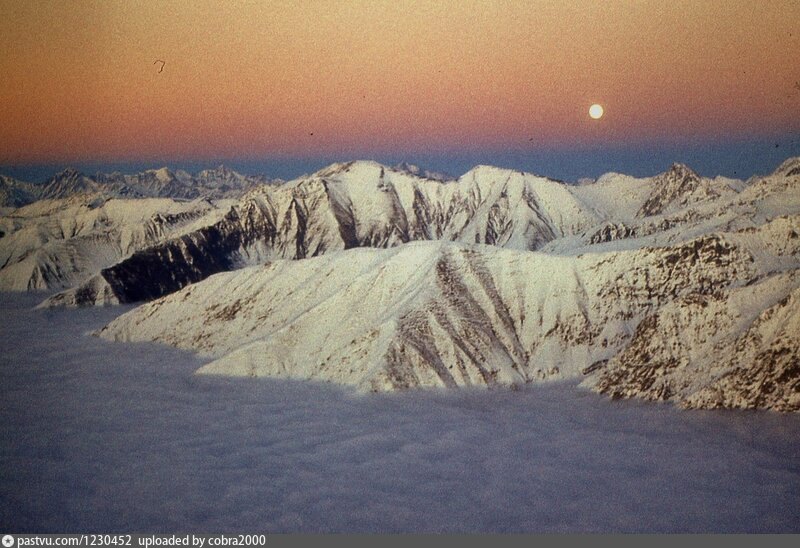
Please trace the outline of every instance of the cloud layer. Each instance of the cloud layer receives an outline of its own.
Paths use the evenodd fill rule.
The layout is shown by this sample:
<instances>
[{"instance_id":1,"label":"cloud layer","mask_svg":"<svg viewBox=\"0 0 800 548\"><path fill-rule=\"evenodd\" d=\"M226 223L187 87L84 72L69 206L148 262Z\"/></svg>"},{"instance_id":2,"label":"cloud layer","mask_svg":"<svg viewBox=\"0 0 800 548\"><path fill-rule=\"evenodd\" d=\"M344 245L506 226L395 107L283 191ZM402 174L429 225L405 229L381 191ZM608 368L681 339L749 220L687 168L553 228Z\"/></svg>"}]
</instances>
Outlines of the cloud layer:
<instances>
[{"instance_id":1,"label":"cloud layer","mask_svg":"<svg viewBox=\"0 0 800 548\"><path fill-rule=\"evenodd\" d=\"M84 335L122 312L119 308L60 311L30 311L41 295L0 295L0 313L5 319L0 342L0 384L4 389L0 415L0 529L11 531L378 531L797 531L800 520L800 417L738 412L683 412L664 405L613 402L566 384L554 384L527 391L469 391L361 396L316 384L210 378L191 375L203 362L186 353L154 345L110 343Z\"/></svg>"}]
</instances>

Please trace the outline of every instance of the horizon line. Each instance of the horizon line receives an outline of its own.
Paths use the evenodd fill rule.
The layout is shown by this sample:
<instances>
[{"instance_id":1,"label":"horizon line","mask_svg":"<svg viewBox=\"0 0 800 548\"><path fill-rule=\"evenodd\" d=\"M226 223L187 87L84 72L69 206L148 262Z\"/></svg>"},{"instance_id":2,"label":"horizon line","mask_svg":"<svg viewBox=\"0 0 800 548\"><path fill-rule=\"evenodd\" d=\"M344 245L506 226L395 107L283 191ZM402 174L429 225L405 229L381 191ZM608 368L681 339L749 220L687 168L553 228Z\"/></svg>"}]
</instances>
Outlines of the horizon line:
<instances>
[{"instance_id":1,"label":"horizon line","mask_svg":"<svg viewBox=\"0 0 800 548\"><path fill-rule=\"evenodd\" d=\"M396 155L347 155L346 159L323 155L316 157L246 157L232 158L137 160L62 161L25 163L0 163L0 174L25 182L36 184L43 183L65 170L73 169L87 176L118 173L129 175L166 168L173 172L182 171L195 175L202 171L224 167L243 175L288 181L312 174L334 164L352 162L373 162L391 168L406 164L417 167L422 171L436 172L457 179L479 166L489 166L512 171L520 171L555 180L574 183L587 179L596 179L608 173L617 173L638 177L650 177L663 173L676 163L685 165L702 176L711 178L721 176L743 180L773 172L786 160L800 156L800 142L794 141L785 150L775 147L754 155L752 151L740 151L722 150L720 155L708 150L698 150L688 154L684 151L662 151L657 154L649 150L608 151L594 155L586 155L581 151L542 152L522 154L511 151L494 153L410 154L403 157ZM737 169L735 161L746 165Z\"/></svg>"}]
</instances>

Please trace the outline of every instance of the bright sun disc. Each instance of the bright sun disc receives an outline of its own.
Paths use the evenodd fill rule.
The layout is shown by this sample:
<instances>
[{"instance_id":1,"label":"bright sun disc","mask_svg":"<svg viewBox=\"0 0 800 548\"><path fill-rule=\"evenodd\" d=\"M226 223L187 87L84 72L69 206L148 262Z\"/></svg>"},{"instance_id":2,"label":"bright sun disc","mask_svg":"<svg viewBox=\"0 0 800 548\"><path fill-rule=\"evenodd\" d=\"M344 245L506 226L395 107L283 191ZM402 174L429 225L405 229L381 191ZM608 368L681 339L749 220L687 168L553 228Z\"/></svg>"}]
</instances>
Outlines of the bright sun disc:
<instances>
[{"instance_id":1,"label":"bright sun disc","mask_svg":"<svg viewBox=\"0 0 800 548\"><path fill-rule=\"evenodd\" d=\"M589 114L591 118L596 120L601 118L603 116L604 110L602 106L598 104L593 104L589 109Z\"/></svg>"}]
</instances>

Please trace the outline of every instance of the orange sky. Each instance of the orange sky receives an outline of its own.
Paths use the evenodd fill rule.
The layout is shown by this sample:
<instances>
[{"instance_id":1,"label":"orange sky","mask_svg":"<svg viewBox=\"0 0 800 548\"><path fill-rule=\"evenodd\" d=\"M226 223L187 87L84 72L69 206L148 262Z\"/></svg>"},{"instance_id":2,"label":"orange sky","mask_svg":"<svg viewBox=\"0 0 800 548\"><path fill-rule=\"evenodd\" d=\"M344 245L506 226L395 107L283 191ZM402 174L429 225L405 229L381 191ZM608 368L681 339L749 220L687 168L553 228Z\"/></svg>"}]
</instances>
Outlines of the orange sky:
<instances>
[{"instance_id":1,"label":"orange sky","mask_svg":"<svg viewBox=\"0 0 800 548\"><path fill-rule=\"evenodd\" d=\"M0 163L133 160L169 157L179 158L287 156L416 150L453 150L665 139L708 138L800 131L800 1L596 1L444 2L415 1L181 2L31 2L0 0ZM593 101L605 105L606 117L592 123L586 111ZM155 59L167 62L160 74Z\"/></svg>"}]
</instances>

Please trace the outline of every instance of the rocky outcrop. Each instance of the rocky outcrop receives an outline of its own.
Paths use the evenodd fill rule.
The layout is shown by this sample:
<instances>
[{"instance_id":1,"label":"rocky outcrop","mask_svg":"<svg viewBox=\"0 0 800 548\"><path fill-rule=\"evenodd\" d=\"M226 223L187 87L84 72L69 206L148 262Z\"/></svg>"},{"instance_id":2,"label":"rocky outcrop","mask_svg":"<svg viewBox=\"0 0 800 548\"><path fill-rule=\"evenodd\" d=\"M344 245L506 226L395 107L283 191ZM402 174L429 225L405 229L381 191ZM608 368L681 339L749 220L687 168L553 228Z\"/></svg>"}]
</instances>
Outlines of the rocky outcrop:
<instances>
[{"instance_id":1,"label":"rocky outcrop","mask_svg":"<svg viewBox=\"0 0 800 548\"><path fill-rule=\"evenodd\" d=\"M774 275L753 284L703 295L695 293L675 301L651 314L639 324L629 345L609 362L596 379L588 383L600 392L616 398L636 397L654 400L675 400L685 407L708 408L763 408L781 411L799 411L800 406L800 308L798 304L800 273L796 271Z\"/></svg>"},{"instance_id":2,"label":"rocky outcrop","mask_svg":"<svg viewBox=\"0 0 800 548\"><path fill-rule=\"evenodd\" d=\"M669 210L687 206L693 202L718 197L717 193L711 186L692 170L685 165L676 163L665 173L655 178L652 192L637 213L637 217L646 217L660 214Z\"/></svg>"},{"instance_id":3,"label":"rocky outcrop","mask_svg":"<svg viewBox=\"0 0 800 548\"><path fill-rule=\"evenodd\" d=\"M774 171L773 175L781 176L786 177L793 177L800 176L800 157L793 157L786 160Z\"/></svg>"},{"instance_id":4,"label":"rocky outcrop","mask_svg":"<svg viewBox=\"0 0 800 548\"><path fill-rule=\"evenodd\" d=\"M627 226L623 223L606 223L594 232L589 239L591 245L634 237L636 236L636 230L632 227Z\"/></svg>"},{"instance_id":5,"label":"rocky outcrop","mask_svg":"<svg viewBox=\"0 0 800 548\"><path fill-rule=\"evenodd\" d=\"M101 192L101 185L89 177L78 171L72 168L68 168L55 175L47 181L42 188L38 196L39 199L59 199L68 197L76 194L93 193Z\"/></svg>"}]
</instances>

